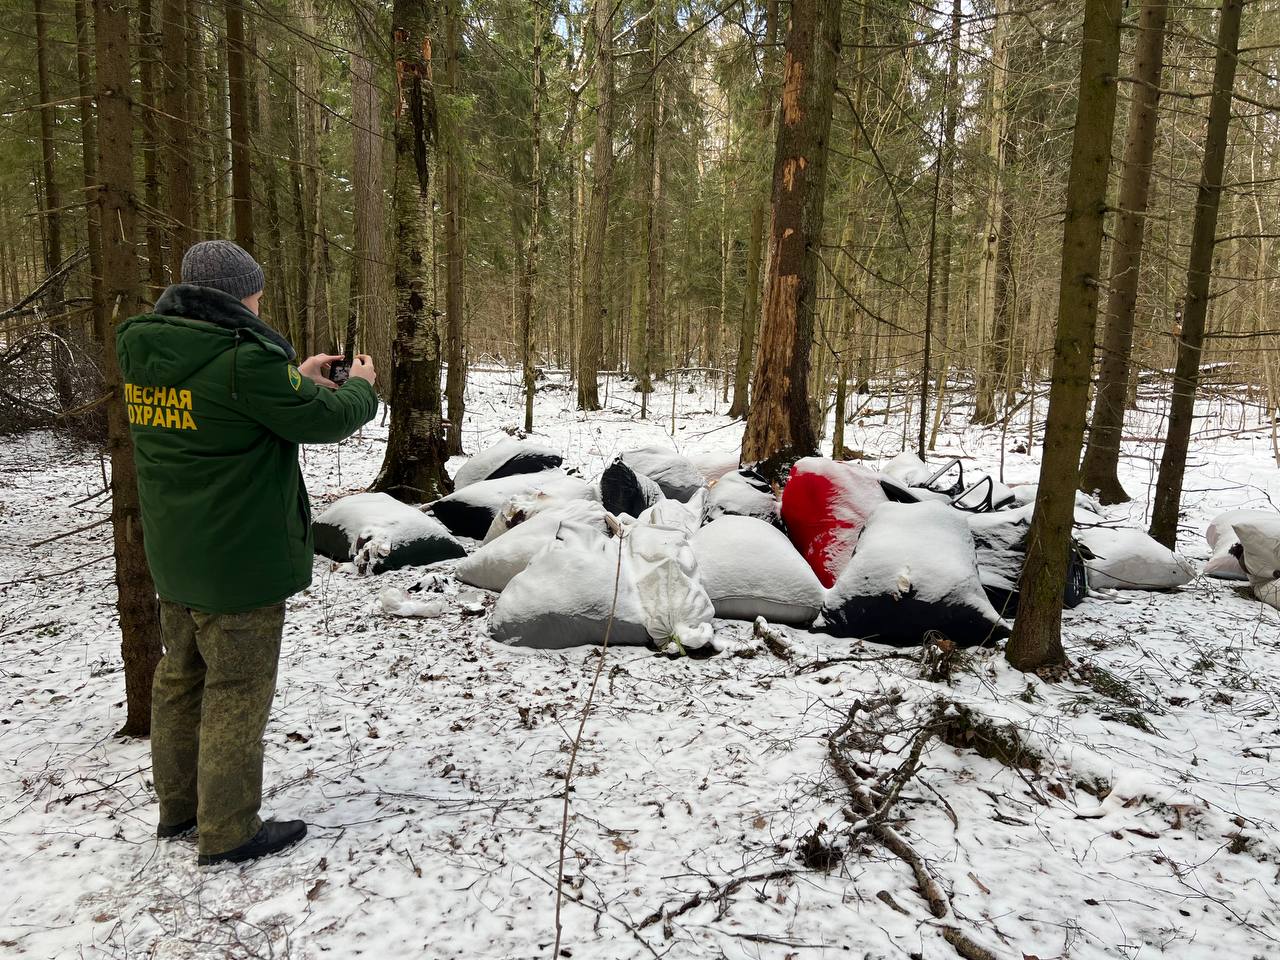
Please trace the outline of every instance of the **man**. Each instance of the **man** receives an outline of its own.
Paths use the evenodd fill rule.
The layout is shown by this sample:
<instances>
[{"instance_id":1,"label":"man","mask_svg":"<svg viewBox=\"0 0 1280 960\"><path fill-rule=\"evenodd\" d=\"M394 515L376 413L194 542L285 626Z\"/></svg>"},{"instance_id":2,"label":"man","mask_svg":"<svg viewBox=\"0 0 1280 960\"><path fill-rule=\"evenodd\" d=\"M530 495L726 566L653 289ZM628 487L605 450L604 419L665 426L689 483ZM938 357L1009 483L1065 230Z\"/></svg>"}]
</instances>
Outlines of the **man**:
<instances>
[{"instance_id":1,"label":"man","mask_svg":"<svg viewBox=\"0 0 1280 960\"><path fill-rule=\"evenodd\" d=\"M154 677L152 725L153 774L160 807L158 837L188 837L198 830L199 864L247 861L282 849L306 836L302 820L263 823L260 818L264 732L274 694L286 599L311 584L313 552L309 503L298 462L299 443L336 443L376 416L375 372L368 356L358 356L340 389L324 376L328 363L340 357L314 356L295 366L294 348L257 316L264 283L263 270L245 250L227 240L194 244L182 258L182 282L165 289L151 313L129 319L118 327L116 343L134 445L146 552L159 597L164 654Z\"/></svg>"}]
</instances>

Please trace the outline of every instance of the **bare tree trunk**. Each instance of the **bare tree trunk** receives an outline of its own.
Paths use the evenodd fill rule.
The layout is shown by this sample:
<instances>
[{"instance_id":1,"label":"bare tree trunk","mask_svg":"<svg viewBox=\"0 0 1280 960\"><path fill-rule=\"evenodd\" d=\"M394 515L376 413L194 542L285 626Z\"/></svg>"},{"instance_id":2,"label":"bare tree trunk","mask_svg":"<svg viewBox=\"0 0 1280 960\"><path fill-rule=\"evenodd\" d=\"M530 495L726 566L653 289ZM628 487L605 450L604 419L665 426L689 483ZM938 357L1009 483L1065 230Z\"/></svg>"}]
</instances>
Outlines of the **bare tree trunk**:
<instances>
[{"instance_id":1,"label":"bare tree trunk","mask_svg":"<svg viewBox=\"0 0 1280 960\"><path fill-rule=\"evenodd\" d=\"M451 130L446 147L444 192L446 267L446 329L448 365L446 383L448 454L463 454L462 431L465 414L466 361L464 335L465 326L464 243L462 216L462 191L460 152L460 130ZM459 5L462 0L445 0L446 32L446 78L451 96L459 94ZM576 257L570 221L570 301L575 294L572 281L573 262ZM570 201L571 217L574 204Z\"/></svg>"},{"instance_id":2,"label":"bare tree trunk","mask_svg":"<svg viewBox=\"0 0 1280 960\"><path fill-rule=\"evenodd\" d=\"M593 23L597 60L596 64L597 116L595 140L592 149L592 189L586 224L586 235L582 275L583 305L578 356L578 407L587 411L600 409L597 380L600 362L606 303L607 280L605 270L610 189L613 175L613 118L614 82L612 4L607 0L596 0Z\"/></svg>"},{"instance_id":3,"label":"bare tree trunk","mask_svg":"<svg viewBox=\"0 0 1280 960\"><path fill-rule=\"evenodd\" d=\"M991 424L996 418L994 398L1003 343L996 329L1001 320L1001 305L998 298L1004 293L1000 280L999 251L1009 240L999 235L1003 223L1004 155L1007 121L1006 95L1008 72L1008 47L1010 0L996 0L992 38L992 76L988 159L991 165L990 190L988 194L979 304L979 334L974 423Z\"/></svg>"},{"instance_id":4,"label":"bare tree trunk","mask_svg":"<svg viewBox=\"0 0 1280 960\"><path fill-rule=\"evenodd\" d=\"M1217 49L1203 165L1194 220L1181 329L1177 341L1177 355L1167 434L1157 481L1150 532L1152 537L1171 549L1176 546L1180 505L1197 389L1214 254L1216 228L1228 139L1228 131L1236 72L1243 0L1222 0Z\"/></svg>"},{"instance_id":5,"label":"bare tree trunk","mask_svg":"<svg viewBox=\"0 0 1280 960\"><path fill-rule=\"evenodd\" d=\"M320 175L320 90L318 53L314 45L317 14L313 0L300 0L300 15L303 35L309 40L301 55L299 77L304 228L307 238L306 289L307 345L302 354L324 350L331 339L329 324L328 269L326 229L323 218L323 180Z\"/></svg>"},{"instance_id":6,"label":"bare tree trunk","mask_svg":"<svg viewBox=\"0 0 1280 960\"><path fill-rule=\"evenodd\" d=\"M102 285L101 244L96 196L97 190L97 137L93 71L93 41L88 0L75 0L74 8L76 29L76 60L80 108L82 159L85 191L87 232L93 319L94 340L101 325L96 318L104 309L104 298Z\"/></svg>"},{"instance_id":7,"label":"bare tree trunk","mask_svg":"<svg viewBox=\"0 0 1280 960\"><path fill-rule=\"evenodd\" d=\"M821 243L827 151L840 38L840 0L794 0L786 45L774 165L770 239L761 336L742 450L743 462L766 460L778 454L803 456L816 452L817 444L808 401L809 356L814 324L816 249Z\"/></svg>"},{"instance_id":8,"label":"bare tree trunk","mask_svg":"<svg viewBox=\"0 0 1280 960\"><path fill-rule=\"evenodd\" d=\"M430 168L437 124L432 73L430 8L426 0L395 0L392 12L391 35L395 61L395 164L394 189L396 329L391 382L391 420L385 459L373 488L409 502L427 502L451 491L452 483L445 469L447 454L441 411L441 350L437 317L432 300Z\"/></svg>"},{"instance_id":9,"label":"bare tree trunk","mask_svg":"<svg viewBox=\"0 0 1280 960\"><path fill-rule=\"evenodd\" d=\"M379 369L391 370L391 341L395 321L390 315L386 266L385 229L388 211L385 196L385 139L382 126L385 105L383 95L377 84L371 52L374 47L371 31L376 29L374 22L362 20L358 26L355 47L351 60L352 88L354 243L355 295L351 308L355 313L361 351L372 355Z\"/></svg>"},{"instance_id":10,"label":"bare tree trunk","mask_svg":"<svg viewBox=\"0 0 1280 960\"><path fill-rule=\"evenodd\" d=\"M226 24L226 54L229 94L231 150L231 201L236 242L250 252L254 252L254 215L250 160L249 89L245 40L243 0L225 0Z\"/></svg>"},{"instance_id":11,"label":"bare tree trunk","mask_svg":"<svg viewBox=\"0 0 1280 960\"><path fill-rule=\"evenodd\" d=\"M1118 463L1128 384L1152 165L1157 126L1165 30L1168 11L1168 0L1144 0L1139 17L1138 34L1133 61L1134 84L1132 89L1111 266L1111 285L1097 390L1079 484L1083 491L1096 494L1103 504L1121 503L1130 500L1118 477Z\"/></svg>"},{"instance_id":12,"label":"bare tree trunk","mask_svg":"<svg viewBox=\"0 0 1280 960\"><path fill-rule=\"evenodd\" d=\"M939 412L949 371L950 301L953 214L955 203L955 140L958 114L963 95L959 85L959 57L962 17L962 0L953 0L950 37L948 49L948 66L943 134L943 177L940 187L937 250L938 283L935 337L939 359L937 370L939 399L937 408Z\"/></svg>"},{"instance_id":13,"label":"bare tree trunk","mask_svg":"<svg viewBox=\"0 0 1280 960\"><path fill-rule=\"evenodd\" d=\"M94 0L94 23L96 38L96 100L98 107L98 192L99 222L107 226L102 235L102 261L107 310L95 316L99 326L96 339L103 344L103 371L110 397L107 403L108 447L111 463L113 551L126 690L126 719L120 735L145 736L150 732L151 680L161 654L158 613L155 590L145 556L134 458L114 344L114 325L142 308L138 280L140 273L135 243L137 217L133 165L134 156L128 9L124 0Z\"/></svg>"},{"instance_id":14,"label":"bare tree trunk","mask_svg":"<svg viewBox=\"0 0 1280 960\"><path fill-rule=\"evenodd\" d=\"M746 418L749 406L749 387L757 322L760 312L759 292L762 266L765 197L759 197L752 208L748 246L746 285L735 368L733 397L728 414L731 418ZM773 108L772 85L776 56L774 51L777 36L778 0L768 0L766 7L765 47L762 59L764 72L760 124L762 130L767 131L773 122Z\"/></svg>"},{"instance_id":15,"label":"bare tree trunk","mask_svg":"<svg viewBox=\"0 0 1280 960\"><path fill-rule=\"evenodd\" d=\"M159 37L153 25L153 8L155 0L140 0L138 27L140 48L138 57L142 104L141 126L143 133L143 193L146 212L143 216L145 227L148 268L147 274L148 280L147 301L154 301L165 286L165 260L162 231L157 219L161 209L161 198L159 157L162 133L158 109L159 103L155 74L159 50Z\"/></svg>"},{"instance_id":16,"label":"bare tree trunk","mask_svg":"<svg viewBox=\"0 0 1280 960\"><path fill-rule=\"evenodd\" d=\"M1065 661L1061 640L1062 596L1069 560L1079 459L1087 410L1092 351L1097 316L1101 251L1116 102L1116 78L1120 48L1121 0L1086 0L1077 112L1067 192L1055 352L1040 478L1022 577L1019 611L1005 655L1016 669L1031 670Z\"/></svg>"},{"instance_id":17,"label":"bare tree trunk","mask_svg":"<svg viewBox=\"0 0 1280 960\"><path fill-rule=\"evenodd\" d=\"M522 299L521 338L524 399L524 428L527 433L533 431L533 406L536 387L533 357L533 327L538 269L541 192L541 102L543 87L541 52L542 36L540 9L535 0L532 11L533 22L531 138L531 203L529 232L522 279Z\"/></svg>"},{"instance_id":18,"label":"bare tree trunk","mask_svg":"<svg viewBox=\"0 0 1280 960\"><path fill-rule=\"evenodd\" d=\"M44 241L44 264L46 276L54 276L62 262L63 255L61 235L62 219L62 201L57 176L57 121L50 77L51 42L48 36L49 13L45 6L46 0L33 0L37 43L36 50L42 168L45 234ZM50 330L63 341L54 347L53 368L56 391L60 408L66 410L74 406L74 391L68 346L73 340L69 324L65 320L53 323ZM45 298L45 311L48 316L57 316L65 311L64 282L60 279L51 285Z\"/></svg>"},{"instance_id":19,"label":"bare tree trunk","mask_svg":"<svg viewBox=\"0 0 1280 960\"><path fill-rule=\"evenodd\" d=\"M188 122L187 33L187 13L185 0L161 0L161 27L162 43L161 74L163 78L161 105L164 115L165 134L163 167L166 179L165 211L167 215L169 282L179 283L183 253L196 239L195 220L197 204L191 155L195 141L194 132Z\"/></svg>"}]
</instances>

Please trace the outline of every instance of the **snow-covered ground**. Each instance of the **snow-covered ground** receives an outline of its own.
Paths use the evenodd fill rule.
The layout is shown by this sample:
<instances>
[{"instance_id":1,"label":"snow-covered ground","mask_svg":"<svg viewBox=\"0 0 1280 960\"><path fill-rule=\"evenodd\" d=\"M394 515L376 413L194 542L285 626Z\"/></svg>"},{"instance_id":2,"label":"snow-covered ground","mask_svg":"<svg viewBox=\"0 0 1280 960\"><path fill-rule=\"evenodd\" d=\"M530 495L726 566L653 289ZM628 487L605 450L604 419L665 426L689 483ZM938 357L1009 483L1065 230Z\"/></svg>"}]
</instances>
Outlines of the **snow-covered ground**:
<instances>
[{"instance_id":1,"label":"snow-covered ground","mask_svg":"<svg viewBox=\"0 0 1280 960\"><path fill-rule=\"evenodd\" d=\"M1066 616L1067 647L1080 670L1050 685L1009 669L1000 652L976 652L948 684L920 681L918 664L879 647L788 630L789 660L751 640L751 624L716 622L751 654L678 659L629 648L609 650L571 793L561 957L955 958L944 923L1001 958L1280 957L1280 662L1280 613L1203 578L1178 591L1089 600ZM520 651L490 641L485 618L463 611L453 579L417 569L363 579L318 560L313 588L291 601L277 698L267 736L266 812L307 818L312 832L293 852L247 866L198 869L190 843L157 842L147 742L115 738L124 710L107 527L32 546L103 515L103 472L97 458L35 435L0 445L0 956L547 958L552 951L563 770L599 650ZM906 864L863 833L820 868L796 856L801 837L841 833L849 794L830 766L827 739L856 700L900 688L903 716L940 696L1017 733L1029 770L934 740L898 803L895 821L950 899L952 916L933 920ZM608 409L586 417L572 410L572 393L554 378L537 403L538 434L592 478L616 452L653 443L732 457L742 434L710 387L675 392L662 384L644 423L628 385L610 384ZM1280 502L1280 482L1266 432L1236 433L1257 424L1257 410L1207 403L1188 479L1185 553L1204 558L1203 527L1222 508ZM340 446L307 449L304 470L317 503L363 488L381 463L386 429L375 426ZM1017 483L1036 479L1037 459L1019 452L1027 426L979 430L956 410L938 448ZM467 449L482 448L521 416L513 375L481 372L470 387ZM1130 424L1123 477L1137 500L1114 514L1141 522L1156 468L1159 401ZM393 619L378 612L377 591L429 578L449 606L438 619ZM845 443L876 458L899 452L908 429L874 400ZM883 771L903 759L891 752L861 758Z\"/></svg>"}]
</instances>

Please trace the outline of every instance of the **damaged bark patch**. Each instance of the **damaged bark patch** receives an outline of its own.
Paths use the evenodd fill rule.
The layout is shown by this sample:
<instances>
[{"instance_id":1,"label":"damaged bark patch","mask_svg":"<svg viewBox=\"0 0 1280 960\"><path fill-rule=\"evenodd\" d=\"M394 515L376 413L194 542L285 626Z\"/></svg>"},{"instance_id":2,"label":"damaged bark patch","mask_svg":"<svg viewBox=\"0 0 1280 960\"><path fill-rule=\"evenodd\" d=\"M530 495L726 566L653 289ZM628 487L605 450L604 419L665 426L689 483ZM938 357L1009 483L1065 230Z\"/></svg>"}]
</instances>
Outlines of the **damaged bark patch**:
<instances>
[{"instance_id":1,"label":"damaged bark patch","mask_svg":"<svg viewBox=\"0 0 1280 960\"><path fill-rule=\"evenodd\" d=\"M802 62L793 60L789 51L786 56L784 68L784 84L781 95L781 104L784 123L790 126L794 126L800 122L803 116L800 98L805 70Z\"/></svg>"}]
</instances>

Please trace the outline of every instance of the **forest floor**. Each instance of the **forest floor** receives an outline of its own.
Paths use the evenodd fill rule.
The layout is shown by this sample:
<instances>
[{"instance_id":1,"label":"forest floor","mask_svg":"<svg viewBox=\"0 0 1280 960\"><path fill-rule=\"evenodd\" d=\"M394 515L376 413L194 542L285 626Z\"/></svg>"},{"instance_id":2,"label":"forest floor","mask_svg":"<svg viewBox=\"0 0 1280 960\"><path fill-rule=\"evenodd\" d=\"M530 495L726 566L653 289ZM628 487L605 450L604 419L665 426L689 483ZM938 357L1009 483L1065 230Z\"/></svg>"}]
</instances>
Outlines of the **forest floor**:
<instances>
[{"instance_id":1,"label":"forest floor","mask_svg":"<svg viewBox=\"0 0 1280 960\"><path fill-rule=\"evenodd\" d=\"M579 757L570 813L562 957L587 958L957 958L953 927L998 958L1259 958L1280 956L1280 613L1202 578L1177 591L1092 598L1066 615L1066 646L1077 667L1054 685L1011 670L997 650L969 655L948 683L919 680L919 664L886 648L790 630L767 650L752 638L751 624L717 621L717 631L742 639L737 651L699 660L611 649ZM0 457L0 955L25 957L548 958L552 952L562 775L599 650L527 651L490 641L485 617L467 614L450 577L424 574L451 603L437 620L392 619L378 612L379 589L414 584L425 572L402 570L370 580L318 560L313 588L290 602L277 698L267 733L265 813L306 818L312 831L292 852L243 867L197 868L191 843L157 841L147 742L115 737L125 715L107 526L37 545L104 514L99 458L38 435L5 440ZM894 688L904 697L893 727L865 732L860 768L891 772L903 759L912 712L940 699L971 720L966 732L927 743L893 818L948 902L943 919L932 916L907 865L866 832L841 840L850 793L830 762L828 739L858 699L868 702ZM653 443L732 457L742 434L710 387L676 391L661 384L650 421L640 422L630 386L612 383L606 411L583 417L555 379L537 400L537 432L592 478L617 451ZM1280 503L1280 483L1266 431L1256 431L1257 408L1207 403L1192 452L1182 550L1203 559L1205 525L1222 508ZM386 428L372 426L341 446L306 449L304 470L317 503L364 487L382 460ZM1036 458L1017 452L1027 427L975 429L957 406L938 446L1014 483L1036 479ZM520 416L512 375L478 373L470 390L466 445L474 452ZM1123 478L1137 500L1112 514L1139 524L1154 482L1161 401L1152 396L1126 444ZM845 441L875 459L900 452L907 426L882 398L870 399Z\"/></svg>"}]
</instances>

